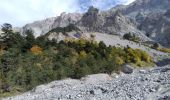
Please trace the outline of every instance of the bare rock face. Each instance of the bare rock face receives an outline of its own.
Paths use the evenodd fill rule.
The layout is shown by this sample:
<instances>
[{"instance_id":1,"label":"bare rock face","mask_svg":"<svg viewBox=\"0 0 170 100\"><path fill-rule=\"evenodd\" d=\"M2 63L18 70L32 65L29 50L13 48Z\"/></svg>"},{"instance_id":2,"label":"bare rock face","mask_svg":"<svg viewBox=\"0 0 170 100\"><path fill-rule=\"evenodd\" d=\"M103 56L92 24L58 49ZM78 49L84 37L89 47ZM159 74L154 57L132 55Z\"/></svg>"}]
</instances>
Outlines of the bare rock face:
<instances>
[{"instance_id":1,"label":"bare rock face","mask_svg":"<svg viewBox=\"0 0 170 100\"><path fill-rule=\"evenodd\" d=\"M59 16L54 18L50 18L42 21L37 21L33 23L25 25L22 30L22 32L26 32L24 31L30 29L34 31L36 36L42 35L46 33L52 29L58 27L64 27L70 24L74 24L82 30L82 31L87 32L97 32L113 34L117 34L122 35L129 32L136 33L141 33L136 27L133 22L123 15L120 10L113 12L109 12L111 11L105 12L101 12L96 8L92 7L91 6L87 12L87 13L82 14L76 13L68 13L70 14L63 13Z\"/></svg>"},{"instance_id":2,"label":"bare rock face","mask_svg":"<svg viewBox=\"0 0 170 100\"><path fill-rule=\"evenodd\" d=\"M124 9L123 10L124 14L128 15L132 17L136 16L139 12L144 12L142 13L148 14L152 12L164 12L168 9L170 9L170 0L137 0L135 1L129 5Z\"/></svg>"},{"instance_id":3,"label":"bare rock face","mask_svg":"<svg viewBox=\"0 0 170 100\"><path fill-rule=\"evenodd\" d=\"M124 35L124 34L129 32L138 34L143 33L141 32L137 29L135 24L129 19L123 15L121 11L117 10L118 11L108 13L104 12L98 12L100 11L96 8L92 7L90 7L87 13L84 14L78 25L82 29L87 30L85 31L98 32L112 34Z\"/></svg>"},{"instance_id":4,"label":"bare rock face","mask_svg":"<svg viewBox=\"0 0 170 100\"><path fill-rule=\"evenodd\" d=\"M52 27L52 28L61 27L65 27L70 24L75 24L81 19L82 15L83 14L77 13L71 13L65 14L67 13L63 13L55 19L53 24Z\"/></svg>"},{"instance_id":5,"label":"bare rock face","mask_svg":"<svg viewBox=\"0 0 170 100\"><path fill-rule=\"evenodd\" d=\"M157 41L163 45L168 46L170 43L170 11L168 10L167 12L163 13L155 13L148 15L146 19L142 22L139 28L142 30L144 30L149 37L154 40Z\"/></svg>"},{"instance_id":6,"label":"bare rock face","mask_svg":"<svg viewBox=\"0 0 170 100\"><path fill-rule=\"evenodd\" d=\"M98 30L99 27L101 27L101 25L103 22L102 23L103 19L102 17L103 17L100 13L99 15L99 10L98 9L93 7L94 6L91 6L88 11L88 12L84 14L79 23L80 28L81 27L84 27L85 30L83 31L87 30L88 31L94 31Z\"/></svg>"},{"instance_id":7,"label":"bare rock face","mask_svg":"<svg viewBox=\"0 0 170 100\"><path fill-rule=\"evenodd\" d=\"M50 30L52 29L52 24L55 22L53 21L57 18L53 17L55 18L50 18L40 21L32 22L34 23L27 24L22 28L21 32L23 33L27 30L31 30L36 34L34 34L36 37L46 33Z\"/></svg>"},{"instance_id":8,"label":"bare rock face","mask_svg":"<svg viewBox=\"0 0 170 100\"><path fill-rule=\"evenodd\" d=\"M135 25L138 27L139 31L140 30L146 35L150 38L159 43L165 46L170 46L170 35L169 31L170 23L170 4L170 0L137 0L135 1L129 5L123 8L121 8L122 13L127 17L131 19L138 24Z\"/></svg>"},{"instance_id":9,"label":"bare rock face","mask_svg":"<svg viewBox=\"0 0 170 100\"><path fill-rule=\"evenodd\" d=\"M28 24L27 24L22 28L20 32L23 33L27 30L31 30L33 31L35 36L37 37L38 36L43 35L47 33L51 30L57 27L64 27L70 24L71 23L76 23L81 18L82 14L77 13L73 13L65 14L67 13L62 13L60 16L46 19L41 21L36 21L32 23Z\"/></svg>"}]
</instances>

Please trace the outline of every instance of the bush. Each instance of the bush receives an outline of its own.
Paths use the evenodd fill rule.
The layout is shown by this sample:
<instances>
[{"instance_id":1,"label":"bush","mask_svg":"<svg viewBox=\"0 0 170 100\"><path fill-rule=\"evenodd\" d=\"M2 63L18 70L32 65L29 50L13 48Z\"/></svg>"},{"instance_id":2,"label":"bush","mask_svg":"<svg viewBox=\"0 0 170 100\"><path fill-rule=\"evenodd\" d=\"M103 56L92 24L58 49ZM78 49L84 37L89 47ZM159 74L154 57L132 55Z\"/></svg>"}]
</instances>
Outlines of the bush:
<instances>
[{"instance_id":1,"label":"bush","mask_svg":"<svg viewBox=\"0 0 170 100\"><path fill-rule=\"evenodd\" d=\"M36 45L35 45L30 49L33 54L37 55L42 54L42 50L44 50L42 48Z\"/></svg>"},{"instance_id":2,"label":"bush","mask_svg":"<svg viewBox=\"0 0 170 100\"><path fill-rule=\"evenodd\" d=\"M67 32L76 31L80 31L79 27L78 29L74 24L69 24L68 26L64 27L58 27L49 31L49 32L53 32L60 33L60 32L65 34Z\"/></svg>"},{"instance_id":3,"label":"bush","mask_svg":"<svg viewBox=\"0 0 170 100\"><path fill-rule=\"evenodd\" d=\"M158 48L158 50L163 52L170 53L170 48Z\"/></svg>"},{"instance_id":4,"label":"bush","mask_svg":"<svg viewBox=\"0 0 170 100\"><path fill-rule=\"evenodd\" d=\"M140 41L140 38L135 35L136 34L126 33L128 34L124 34L123 38L131 41L138 42Z\"/></svg>"},{"instance_id":5,"label":"bush","mask_svg":"<svg viewBox=\"0 0 170 100\"><path fill-rule=\"evenodd\" d=\"M154 43L152 47L150 47L157 50L159 48L159 44L158 43Z\"/></svg>"}]
</instances>

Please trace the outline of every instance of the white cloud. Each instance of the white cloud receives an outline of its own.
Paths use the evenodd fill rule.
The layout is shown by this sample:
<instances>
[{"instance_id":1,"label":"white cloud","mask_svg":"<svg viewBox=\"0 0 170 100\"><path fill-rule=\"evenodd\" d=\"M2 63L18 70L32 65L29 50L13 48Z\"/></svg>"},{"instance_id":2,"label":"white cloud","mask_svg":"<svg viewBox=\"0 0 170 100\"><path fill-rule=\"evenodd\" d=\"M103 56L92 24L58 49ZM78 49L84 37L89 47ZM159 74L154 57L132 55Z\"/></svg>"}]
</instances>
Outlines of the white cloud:
<instances>
[{"instance_id":1,"label":"white cloud","mask_svg":"<svg viewBox=\"0 0 170 100\"><path fill-rule=\"evenodd\" d=\"M114 5L116 4L114 3L122 3L127 4L135 0L83 0L84 2L80 2L81 0L0 0L0 24L2 24L6 22L10 23L13 25L18 26L22 26L25 24L36 20L40 20L48 17L52 17L60 15L63 12L71 12L80 11L81 5L80 3L84 3L84 6L87 6L86 3L90 4L102 9L106 9Z\"/></svg>"}]
</instances>

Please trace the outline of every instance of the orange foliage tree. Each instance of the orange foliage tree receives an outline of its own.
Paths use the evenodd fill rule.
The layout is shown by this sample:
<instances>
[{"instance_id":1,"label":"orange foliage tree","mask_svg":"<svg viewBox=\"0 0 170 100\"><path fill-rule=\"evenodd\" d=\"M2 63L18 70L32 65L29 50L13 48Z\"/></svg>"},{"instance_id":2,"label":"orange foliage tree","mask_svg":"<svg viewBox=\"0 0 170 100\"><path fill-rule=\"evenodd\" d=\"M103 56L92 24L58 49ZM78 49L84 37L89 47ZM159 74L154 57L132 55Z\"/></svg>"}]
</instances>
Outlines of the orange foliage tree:
<instances>
[{"instance_id":1,"label":"orange foliage tree","mask_svg":"<svg viewBox=\"0 0 170 100\"><path fill-rule=\"evenodd\" d=\"M37 45L35 45L31 48L31 52L36 55L38 55L42 53L43 49Z\"/></svg>"}]
</instances>

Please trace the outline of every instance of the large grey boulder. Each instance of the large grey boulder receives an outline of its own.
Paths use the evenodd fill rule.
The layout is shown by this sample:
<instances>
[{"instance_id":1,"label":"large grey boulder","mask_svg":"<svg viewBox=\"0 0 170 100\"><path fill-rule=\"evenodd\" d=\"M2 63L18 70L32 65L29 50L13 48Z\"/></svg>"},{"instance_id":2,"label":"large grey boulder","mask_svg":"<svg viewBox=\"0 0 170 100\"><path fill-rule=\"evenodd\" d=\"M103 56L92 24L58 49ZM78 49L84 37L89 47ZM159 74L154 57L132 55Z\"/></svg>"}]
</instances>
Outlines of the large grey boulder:
<instances>
[{"instance_id":1,"label":"large grey boulder","mask_svg":"<svg viewBox=\"0 0 170 100\"><path fill-rule=\"evenodd\" d=\"M133 73L133 67L127 64L123 65L121 69L123 73L124 72L125 74L129 74Z\"/></svg>"}]
</instances>

